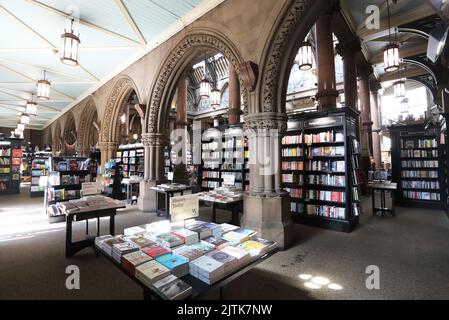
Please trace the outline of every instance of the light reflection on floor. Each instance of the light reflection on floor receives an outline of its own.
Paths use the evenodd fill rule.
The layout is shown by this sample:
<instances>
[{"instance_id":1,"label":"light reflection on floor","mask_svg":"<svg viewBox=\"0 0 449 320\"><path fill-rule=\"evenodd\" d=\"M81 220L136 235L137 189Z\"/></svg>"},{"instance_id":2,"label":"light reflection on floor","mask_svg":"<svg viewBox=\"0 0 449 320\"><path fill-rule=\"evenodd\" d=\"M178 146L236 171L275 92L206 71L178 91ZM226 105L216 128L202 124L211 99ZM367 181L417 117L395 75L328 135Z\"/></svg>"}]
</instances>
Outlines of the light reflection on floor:
<instances>
[{"instance_id":1,"label":"light reflection on floor","mask_svg":"<svg viewBox=\"0 0 449 320\"><path fill-rule=\"evenodd\" d=\"M321 276L315 276L308 274L301 274L297 277L302 280L304 281L304 286L307 288L315 290L319 290L325 288L336 291L343 290L342 286L336 283L334 283L328 278Z\"/></svg>"}]
</instances>

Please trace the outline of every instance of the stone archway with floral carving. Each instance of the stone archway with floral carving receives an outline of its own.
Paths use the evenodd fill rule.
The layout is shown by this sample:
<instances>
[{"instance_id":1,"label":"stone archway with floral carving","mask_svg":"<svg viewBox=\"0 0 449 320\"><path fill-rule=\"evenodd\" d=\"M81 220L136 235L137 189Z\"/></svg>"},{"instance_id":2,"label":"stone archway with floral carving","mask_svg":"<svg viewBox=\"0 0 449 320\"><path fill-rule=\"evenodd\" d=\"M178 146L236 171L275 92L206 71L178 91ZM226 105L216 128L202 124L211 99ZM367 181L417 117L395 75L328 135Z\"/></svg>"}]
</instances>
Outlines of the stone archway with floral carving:
<instances>
[{"instance_id":1,"label":"stone archway with floral carving","mask_svg":"<svg viewBox=\"0 0 449 320\"><path fill-rule=\"evenodd\" d=\"M207 50L217 51L227 58L229 62L234 65L240 81L245 113L248 109L248 93L246 88L240 75L239 67L244 61L234 44L219 31L211 29L202 28L192 30L189 34L185 36L171 52L164 62L159 70L157 78L152 87L149 102L145 119L147 133L164 133L167 122L170 104L181 73L195 57Z\"/></svg>"},{"instance_id":2,"label":"stone archway with floral carving","mask_svg":"<svg viewBox=\"0 0 449 320\"><path fill-rule=\"evenodd\" d=\"M60 121L58 121L53 131L52 140L52 147L53 155L60 155L63 150L62 149L63 144L61 130L61 126L59 122Z\"/></svg>"},{"instance_id":3,"label":"stone archway with floral carving","mask_svg":"<svg viewBox=\"0 0 449 320\"><path fill-rule=\"evenodd\" d=\"M120 131L119 120L121 108L134 92L136 93L139 101L141 101L139 93L133 80L127 76L121 76L116 82L108 99L102 122L101 123L100 142L118 142L120 139Z\"/></svg>"},{"instance_id":4,"label":"stone archway with floral carving","mask_svg":"<svg viewBox=\"0 0 449 320\"><path fill-rule=\"evenodd\" d=\"M98 127L96 127L98 116L97 110L94 102L91 96L87 101L84 107L81 117L78 129L78 134L77 151L83 156L88 156L89 153L98 141L99 134Z\"/></svg>"}]
</instances>

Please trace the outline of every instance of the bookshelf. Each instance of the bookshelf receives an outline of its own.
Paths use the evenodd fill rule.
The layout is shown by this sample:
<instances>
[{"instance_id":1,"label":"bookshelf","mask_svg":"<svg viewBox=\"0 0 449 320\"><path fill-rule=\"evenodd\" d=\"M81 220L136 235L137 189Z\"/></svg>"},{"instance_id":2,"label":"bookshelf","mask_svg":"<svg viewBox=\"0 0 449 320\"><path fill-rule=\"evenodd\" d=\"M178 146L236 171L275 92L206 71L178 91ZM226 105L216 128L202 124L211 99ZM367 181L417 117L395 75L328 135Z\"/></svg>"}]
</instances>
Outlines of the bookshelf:
<instances>
[{"instance_id":1,"label":"bookshelf","mask_svg":"<svg viewBox=\"0 0 449 320\"><path fill-rule=\"evenodd\" d=\"M249 175L247 139L244 137L241 125L236 126L223 126L203 131L201 147L201 152L202 164L199 171L201 190L206 191L223 186L227 183L231 184L233 181L233 186L241 190L249 190Z\"/></svg>"},{"instance_id":2,"label":"bookshelf","mask_svg":"<svg viewBox=\"0 0 449 320\"><path fill-rule=\"evenodd\" d=\"M34 154L34 158L31 162L31 178L30 197L41 197L45 195L45 189L46 181L48 177L48 171L50 166L50 162L51 152L38 152Z\"/></svg>"},{"instance_id":3,"label":"bookshelf","mask_svg":"<svg viewBox=\"0 0 449 320\"><path fill-rule=\"evenodd\" d=\"M0 195L7 194L11 194L20 193L20 170L22 158L21 139L7 138L0 142Z\"/></svg>"},{"instance_id":4,"label":"bookshelf","mask_svg":"<svg viewBox=\"0 0 449 320\"><path fill-rule=\"evenodd\" d=\"M47 214L50 223L65 221L65 216L61 211L57 205L57 203L81 198L81 187L83 182L92 182L95 177L88 166L87 158L75 157L49 157L49 165L47 185L44 197L46 214Z\"/></svg>"},{"instance_id":5,"label":"bookshelf","mask_svg":"<svg viewBox=\"0 0 449 320\"><path fill-rule=\"evenodd\" d=\"M443 209L443 197L444 169L439 165L444 162L444 157L439 143L440 137L439 129L435 127L430 127L426 130L423 124L415 124L417 125L397 126L389 128L392 140L392 180L398 183L398 191L396 194L396 201L398 205L426 208Z\"/></svg>"},{"instance_id":6,"label":"bookshelf","mask_svg":"<svg viewBox=\"0 0 449 320\"><path fill-rule=\"evenodd\" d=\"M169 171L170 172L173 171L171 163L171 159L170 155L171 151L169 144L164 147L164 175L167 179Z\"/></svg>"},{"instance_id":7,"label":"bookshelf","mask_svg":"<svg viewBox=\"0 0 449 320\"><path fill-rule=\"evenodd\" d=\"M360 160L359 145L356 137L358 113L350 108L343 108L330 111L299 114L289 116L287 132L282 139L281 162L283 189L290 194L292 219L296 222L342 232L350 232L357 224L361 211L359 195L358 173Z\"/></svg>"},{"instance_id":8,"label":"bookshelf","mask_svg":"<svg viewBox=\"0 0 449 320\"><path fill-rule=\"evenodd\" d=\"M447 128L447 122L449 119L449 113L443 113L442 115L444 119L441 124L440 133L440 149L443 168L442 173L444 186L441 188L442 192L442 201L445 208L448 215L449 213L449 144L449 140Z\"/></svg>"},{"instance_id":9,"label":"bookshelf","mask_svg":"<svg viewBox=\"0 0 449 320\"><path fill-rule=\"evenodd\" d=\"M129 178L132 176L138 176L143 178L144 174L144 147L141 143L132 144L120 145L119 149L116 153L116 162L123 162L123 168L122 173L124 178Z\"/></svg>"}]
</instances>

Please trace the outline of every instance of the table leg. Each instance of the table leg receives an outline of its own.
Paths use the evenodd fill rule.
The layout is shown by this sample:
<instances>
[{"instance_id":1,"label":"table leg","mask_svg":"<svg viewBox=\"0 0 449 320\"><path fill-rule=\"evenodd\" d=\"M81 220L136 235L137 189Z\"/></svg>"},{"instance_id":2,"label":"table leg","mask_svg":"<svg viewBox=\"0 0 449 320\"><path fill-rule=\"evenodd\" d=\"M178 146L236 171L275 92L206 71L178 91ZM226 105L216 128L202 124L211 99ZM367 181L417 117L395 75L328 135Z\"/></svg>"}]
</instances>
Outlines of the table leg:
<instances>
[{"instance_id":1,"label":"table leg","mask_svg":"<svg viewBox=\"0 0 449 320\"><path fill-rule=\"evenodd\" d=\"M72 224L73 218L71 215L67 215L66 220L66 244L65 253L66 257L68 257L72 255L71 249L72 239Z\"/></svg>"},{"instance_id":2,"label":"table leg","mask_svg":"<svg viewBox=\"0 0 449 320\"><path fill-rule=\"evenodd\" d=\"M385 214L385 205L386 207L385 198L385 191L383 190L381 190L381 204L382 210L381 208L382 216L383 218Z\"/></svg>"},{"instance_id":3,"label":"table leg","mask_svg":"<svg viewBox=\"0 0 449 320\"><path fill-rule=\"evenodd\" d=\"M170 194L166 194L166 202L165 206L166 206L165 210L166 214L166 217L169 218L170 214L169 206L170 198L171 197Z\"/></svg>"},{"instance_id":4,"label":"table leg","mask_svg":"<svg viewBox=\"0 0 449 320\"><path fill-rule=\"evenodd\" d=\"M86 220L86 230L85 233L87 237L89 235L89 231L88 220Z\"/></svg>"},{"instance_id":5,"label":"table leg","mask_svg":"<svg viewBox=\"0 0 449 320\"><path fill-rule=\"evenodd\" d=\"M376 213L375 206L375 190L374 188L370 189L372 190L372 214L374 215Z\"/></svg>"},{"instance_id":6,"label":"table leg","mask_svg":"<svg viewBox=\"0 0 449 320\"><path fill-rule=\"evenodd\" d=\"M391 191L392 203L392 215L395 216L395 192L393 191Z\"/></svg>"},{"instance_id":7,"label":"table leg","mask_svg":"<svg viewBox=\"0 0 449 320\"><path fill-rule=\"evenodd\" d=\"M115 213L114 213L110 215L110 234L113 236L115 236Z\"/></svg>"},{"instance_id":8,"label":"table leg","mask_svg":"<svg viewBox=\"0 0 449 320\"><path fill-rule=\"evenodd\" d=\"M101 236L100 235L100 219L98 216L97 221L97 237Z\"/></svg>"}]
</instances>

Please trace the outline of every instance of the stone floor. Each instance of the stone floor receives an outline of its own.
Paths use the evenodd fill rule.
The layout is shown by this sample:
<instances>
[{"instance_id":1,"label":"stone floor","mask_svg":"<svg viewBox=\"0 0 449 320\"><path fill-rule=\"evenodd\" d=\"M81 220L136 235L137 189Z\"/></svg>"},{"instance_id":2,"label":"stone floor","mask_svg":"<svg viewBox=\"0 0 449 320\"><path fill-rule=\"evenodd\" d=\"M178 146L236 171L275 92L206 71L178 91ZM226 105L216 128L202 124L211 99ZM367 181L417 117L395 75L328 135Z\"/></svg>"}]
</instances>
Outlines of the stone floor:
<instances>
[{"instance_id":1,"label":"stone floor","mask_svg":"<svg viewBox=\"0 0 449 320\"><path fill-rule=\"evenodd\" d=\"M297 242L293 247L274 256L226 287L225 297L229 299L447 299L449 295L449 219L443 211L408 208L398 208L396 217L386 217L372 216L370 212L371 199L364 199L363 205L365 212L357 229L349 234L334 232L296 224ZM0 197L0 299L142 299L142 290L103 257L96 258L92 250L86 249L70 259L64 257L65 224L48 224L44 211L42 198L30 198L26 189L20 195ZM124 228L157 220L154 214L142 213L134 207L122 210L116 220L116 230L119 234ZM68 291L65 287L65 270L68 265L78 265L81 273L81 290ZM366 268L373 265L380 269L380 290L370 290L366 289ZM75 225L74 237L83 237L85 224L79 223ZM316 286L306 280L317 275L323 286ZM201 219L210 220L211 212L206 207L201 213ZM230 220L229 216L223 212L222 220ZM102 230L107 231L108 225L105 220ZM211 294L208 298L217 298L217 294ZM93 222L90 230L96 230Z\"/></svg>"}]
</instances>

